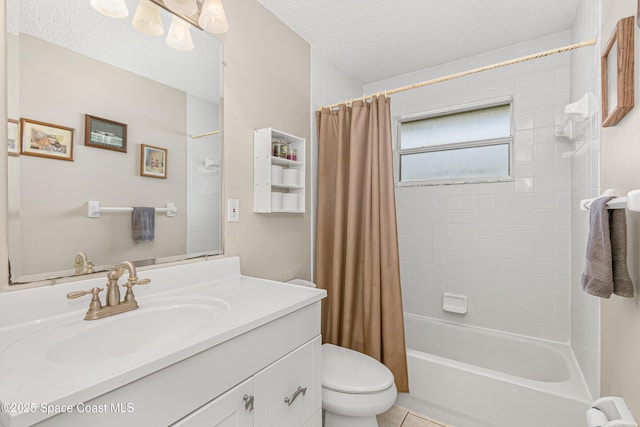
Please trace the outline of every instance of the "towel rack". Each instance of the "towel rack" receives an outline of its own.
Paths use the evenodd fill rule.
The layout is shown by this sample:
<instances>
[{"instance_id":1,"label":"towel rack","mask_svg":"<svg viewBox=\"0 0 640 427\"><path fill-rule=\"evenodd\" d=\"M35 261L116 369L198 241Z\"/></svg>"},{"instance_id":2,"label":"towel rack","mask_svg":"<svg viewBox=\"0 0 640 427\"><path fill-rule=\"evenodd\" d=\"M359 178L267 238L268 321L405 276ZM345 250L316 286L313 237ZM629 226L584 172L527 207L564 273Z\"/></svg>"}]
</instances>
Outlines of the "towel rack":
<instances>
[{"instance_id":1,"label":"towel rack","mask_svg":"<svg viewBox=\"0 0 640 427\"><path fill-rule=\"evenodd\" d=\"M99 201L88 201L88 217L93 218L99 218L102 212L113 212L117 213L122 212L132 212L134 207L108 207L100 206ZM167 217L172 217L176 216L177 212L177 208L175 204L170 202L167 202L164 208L154 208L156 213L166 213Z\"/></svg>"},{"instance_id":2,"label":"towel rack","mask_svg":"<svg viewBox=\"0 0 640 427\"><path fill-rule=\"evenodd\" d=\"M636 212L640 212L640 190L633 190L628 193L626 197L616 197L610 200L607 204L607 209L627 209ZM590 199L584 199L580 201L580 210L584 211L588 211L595 198ZM614 190L608 189L603 192L603 196L614 196Z\"/></svg>"}]
</instances>

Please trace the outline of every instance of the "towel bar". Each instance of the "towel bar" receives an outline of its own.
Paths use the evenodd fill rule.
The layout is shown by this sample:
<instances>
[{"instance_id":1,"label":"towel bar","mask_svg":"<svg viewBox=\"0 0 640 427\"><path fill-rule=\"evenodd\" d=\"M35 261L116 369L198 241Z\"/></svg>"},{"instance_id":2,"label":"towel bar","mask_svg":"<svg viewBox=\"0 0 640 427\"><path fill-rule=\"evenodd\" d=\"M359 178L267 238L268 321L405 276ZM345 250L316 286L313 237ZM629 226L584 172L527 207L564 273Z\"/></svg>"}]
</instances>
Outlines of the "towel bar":
<instances>
[{"instance_id":1,"label":"towel bar","mask_svg":"<svg viewBox=\"0 0 640 427\"><path fill-rule=\"evenodd\" d=\"M99 218L102 211L103 212L132 212L134 207L104 207L99 205L101 204L97 201L88 201L88 217L93 218ZM154 208L156 213L166 213L167 217L172 217L176 216L177 212L177 208L175 204L170 202L166 202L166 207L162 208Z\"/></svg>"},{"instance_id":2,"label":"towel bar","mask_svg":"<svg viewBox=\"0 0 640 427\"><path fill-rule=\"evenodd\" d=\"M633 190L628 193L626 197L616 197L610 200L607 204L607 209L627 209L636 212L640 212L640 190ZM595 198L590 199L584 199L580 201L580 210L584 211L588 211ZM613 196L614 194L613 190L609 189L603 193L603 196Z\"/></svg>"}]
</instances>

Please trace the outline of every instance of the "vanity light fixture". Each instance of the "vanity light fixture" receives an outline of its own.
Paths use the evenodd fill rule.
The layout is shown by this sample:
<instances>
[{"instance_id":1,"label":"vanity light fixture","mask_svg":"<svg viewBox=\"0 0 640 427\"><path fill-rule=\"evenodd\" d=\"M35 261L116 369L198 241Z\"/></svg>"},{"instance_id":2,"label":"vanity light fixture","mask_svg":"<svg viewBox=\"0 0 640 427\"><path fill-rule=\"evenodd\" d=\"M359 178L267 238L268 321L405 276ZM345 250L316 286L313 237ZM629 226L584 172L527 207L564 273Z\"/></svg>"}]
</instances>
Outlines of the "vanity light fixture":
<instances>
[{"instance_id":1,"label":"vanity light fixture","mask_svg":"<svg viewBox=\"0 0 640 427\"><path fill-rule=\"evenodd\" d=\"M173 49L180 51L190 51L194 49L194 44L191 36L189 24L177 16L173 16L166 40L166 44Z\"/></svg>"},{"instance_id":2,"label":"vanity light fixture","mask_svg":"<svg viewBox=\"0 0 640 427\"><path fill-rule=\"evenodd\" d=\"M116 18L123 18L127 17L129 13L125 0L91 0L91 6L97 11L106 16Z\"/></svg>"},{"instance_id":3,"label":"vanity light fixture","mask_svg":"<svg viewBox=\"0 0 640 427\"><path fill-rule=\"evenodd\" d=\"M199 8L196 0L164 0L165 6L174 12L183 15L194 15L198 14Z\"/></svg>"},{"instance_id":4,"label":"vanity light fixture","mask_svg":"<svg viewBox=\"0 0 640 427\"><path fill-rule=\"evenodd\" d=\"M222 34L227 32L228 28L228 24L221 0L204 0L204 1L198 22L199 26L209 33L216 34Z\"/></svg>"},{"instance_id":5,"label":"vanity light fixture","mask_svg":"<svg viewBox=\"0 0 640 427\"><path fill-rule=\"evenodd\" d=\"M160 15L159 9L147 0L139 0L139 1L132 23L133 27L138 31L146 35L153 36L158 36L164 34L164 29Z\"/></svg>"},{"instance_id":6,"label":"vanity light fixture","mask_svg":"<svg viewBox=\"0 0 640 427\"><path fill-rule=\"evenodd\" d=\"M161 7L174 15L166 39L166 44L170 47L179 51L190 51L194 49L194 44L190 33L191 25L212 34L223 34L227 32L229 27L221 0L139 0L132 23L134 28L145 35L158 36L164 34L164 28L158 7ZM117 18L123 18L129 15L125 0L91 0L92 7L106 16Z\"/></svg>"}]
</instances>

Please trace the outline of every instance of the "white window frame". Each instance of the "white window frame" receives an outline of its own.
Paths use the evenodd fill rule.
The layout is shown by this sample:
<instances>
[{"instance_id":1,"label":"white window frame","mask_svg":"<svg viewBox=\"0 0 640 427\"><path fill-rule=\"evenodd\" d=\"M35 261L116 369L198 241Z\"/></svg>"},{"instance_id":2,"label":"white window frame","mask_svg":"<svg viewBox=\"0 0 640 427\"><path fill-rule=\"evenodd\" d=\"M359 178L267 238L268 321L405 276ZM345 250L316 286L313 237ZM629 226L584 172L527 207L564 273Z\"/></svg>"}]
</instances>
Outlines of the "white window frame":
<instances>
[{"instance_id":1,"label":"white window frame","mask_svg":"<svg viewBox=\"0 0 640 427\"><path fill-rule=\"evenodd\" d=\"M395 118L395 129L394 165L396 186L401 187L457 184L506 182L514 181L513 172L513 148L515 131L513 97L502 97L424 112L399 116ZM479 140L406 149L401 149L401 127L403 123L418 120L461 113L493 107L508 104L510 108L510 136L508 137ZM437 180L417 180L401 181L400 160L402 155L418 154L422 153L446 151L457 149L489 146L494 145L503 145L508 143L508 175L504 176Z\"/></svg>"}]
</instances>

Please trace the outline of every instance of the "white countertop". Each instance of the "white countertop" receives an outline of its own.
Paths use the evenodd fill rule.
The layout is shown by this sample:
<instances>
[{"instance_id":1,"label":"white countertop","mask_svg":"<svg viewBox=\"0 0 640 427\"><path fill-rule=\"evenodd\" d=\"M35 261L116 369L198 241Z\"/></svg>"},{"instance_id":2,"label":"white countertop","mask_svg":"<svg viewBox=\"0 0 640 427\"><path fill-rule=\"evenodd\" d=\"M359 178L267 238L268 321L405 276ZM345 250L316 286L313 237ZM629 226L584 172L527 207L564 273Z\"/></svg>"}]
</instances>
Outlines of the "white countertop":
<instances>
[{"instance_id":1,"label":"white countertop","mask_svg":"<svg viewBox=\"0 0 640 427\"><path fill-rule=\"evenodd\" d=\"M140 278L152 278L151 285L134 287L140 309L94 321L82 320L89 304L90 296L71 301L65 299L66 292L104 285L105 279L94 279L49 287L0 294L0 313L4 313L0 322L0 403L13 405L13 412L0 411L0 423L6 427L27 426L51 416L64 405L77 405L221 343L320 300L326 296L326 291L239 275L239 260L235 258L223 258L216 260L137 272ZM108 322L113 322L121 331L122 340L127 340L126 318L135 323L137 317L161 303L187 301L206 301L208 297L225 301L227 311L209 320L204 327L168 342L152 345L135 352L97 361L83 361L82 357L72 363L53 362L47 355L53 337L64 333L64 328L90 327L101 322L100 327L108 327ZM45 317L37 316L44 311Z\"/></svg>"}]
</instances>

